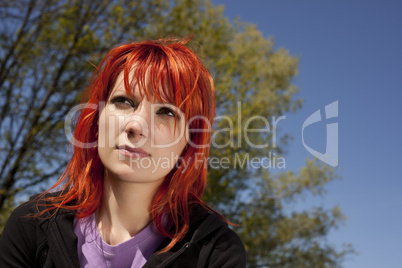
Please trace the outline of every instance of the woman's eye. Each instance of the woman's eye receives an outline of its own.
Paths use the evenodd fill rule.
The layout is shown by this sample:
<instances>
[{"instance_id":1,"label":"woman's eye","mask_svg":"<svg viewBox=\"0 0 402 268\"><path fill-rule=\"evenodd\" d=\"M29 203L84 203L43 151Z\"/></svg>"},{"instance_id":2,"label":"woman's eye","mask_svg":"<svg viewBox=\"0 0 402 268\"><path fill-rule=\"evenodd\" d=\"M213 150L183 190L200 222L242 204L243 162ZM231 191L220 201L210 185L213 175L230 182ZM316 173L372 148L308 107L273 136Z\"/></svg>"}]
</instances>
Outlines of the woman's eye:
<instances>
[{"instance_id":1,"label":"woman's eye","mask_svg":"<svg viewBox=\"0 0 402 268\"><path fill-rule=\"evenodd\" d=\"M172 109L165 107L161 108L160 108L157 113L157 114L166 115L173 117L177 116L176 115L176 114Z\"/></svg>"},{"instance_id":2,"label":"woman's eye","mask_svg":"<svg viewBox=\"0 0 402 268\"><path fill-rule=\"evenodd\" d=\"M121 96L117 96L119 97L114 97L111 101L112 104L116 105L116 107L121 108L131 108L135 107L134 103L129 99L125 97Z\"/></svg>"}]
</instances>

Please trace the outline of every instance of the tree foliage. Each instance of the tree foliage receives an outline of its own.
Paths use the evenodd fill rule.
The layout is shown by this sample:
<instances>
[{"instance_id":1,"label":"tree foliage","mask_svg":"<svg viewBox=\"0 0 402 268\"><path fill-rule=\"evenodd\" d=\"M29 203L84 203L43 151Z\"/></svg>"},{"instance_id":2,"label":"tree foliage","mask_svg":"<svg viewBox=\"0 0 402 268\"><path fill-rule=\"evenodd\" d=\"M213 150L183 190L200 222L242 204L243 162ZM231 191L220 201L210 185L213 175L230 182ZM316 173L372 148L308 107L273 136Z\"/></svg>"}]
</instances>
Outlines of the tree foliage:
<instances>
[{"instance_id":1,"label":"tree foliage","mask_svg":"<svg viewBox=\"0 0 402 268\"><path fill-rule=\"evenodd\" d=\"M159 16L163 6L162 1L131 1L127 0L115 1L98 0L92 1L26 0L28 1L8 1L0 4L0 12L2 19L0 38L0 97L0 133L1 137L0 174L1 181L0 206L10 197L21 191L24 191L49 179L59 176L66 164L66 154L67 142L64 130L64 118L74 104L76 104L94 68L90 63L96 63L113 46L125 40L132 40L142 35L143 26L150 23Z\"/></svg>"},{"instance_id":2,"label":"tree foliage","mask_svg":"<svg viewBox=\"0 0 402 268\"><path fill-rule=\"evenodd\" d=\"M152 0L107 0L65 1L25 0L14 2L0 2L0 13L2 19L0 41L0 224L6 218L16 194L48 186L46 182L59 176L68 158L66 151L68 146L64 131L64 118L73 105L77 104L81 93L100 58L112 47L120 43L170 36L193 36L192 46L203 58L215 81L217 116L213 131L213 141L210 158L219 161L215 165L211 162L205 199L240 226L234 227L245 243L250 267L336 267L341 265L343 257L352 251L350 247L338 250L324 240L328 233L345 219L338 207L327 209L319 207L298 211L289 212L285 207L298 202L302 194L324 195L324 185L336 178L336 174L324 164L308 160L305 166L296 174L247 165L247 160L270 157L269 161L280 161L288 139L287 135L277 136L273 122L285 113L296 111L301 105L301 99L295 99L298 89L291 83L298 70L298 58L290 55L286 48L275 49L273 39L264 37L254 25L238 21L231 22L223 16L223 6L213 6L209 1L181 0L172 1ZM245 132L245 129L267 129L267 121L271 131ZM227 159L226 167L219 166L221 159Z\"/></svg>"}]
</instances>

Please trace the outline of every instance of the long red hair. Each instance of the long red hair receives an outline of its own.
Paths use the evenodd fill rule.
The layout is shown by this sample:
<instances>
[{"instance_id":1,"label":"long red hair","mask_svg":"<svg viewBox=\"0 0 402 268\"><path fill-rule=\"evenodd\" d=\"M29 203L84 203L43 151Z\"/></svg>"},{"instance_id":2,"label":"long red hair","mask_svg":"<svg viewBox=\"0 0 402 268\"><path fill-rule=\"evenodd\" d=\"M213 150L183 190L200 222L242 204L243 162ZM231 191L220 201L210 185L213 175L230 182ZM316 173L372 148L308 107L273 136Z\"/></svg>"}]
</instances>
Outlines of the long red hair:
<instances>
[{"instance_id":1,"label":"long red hair","mask_svg":"<svg viewBox=\"0 0 402 268\"><path fill-rule=\"evenodd\" d=\"M76 120L74 138L80 145L74 144L72 157L60 179L49 190L62 186L62 194L55 197L46 197L52 205L47 210L62 208L75 211L78 218L86 217L92 214L100 207L103 190L103 165L99 157L96 146L82 146L93 144L97 141L99 110L92 108L102 102L106 102L120 73L124 72L124 85L128 94L133 94L128 75L133 72L133 81L139 84L139 89L142 96L151 97L161 102L167 102L175 105L182 110L189 124L191 145L187 144L180 157L187 165L176 165L165 178L154 197L150 207L150 212L156 227L161 234L170 238L172 242L162 251L167 251L183 238L189 228L189 212L191 204L198 204L209 208L201 199L206 184L207 170L207 164L211 139L211 126L215 115L214 98L214 87L212 78L195 53L186 46L190 38L180 40L172 39L165 39L127 44L115 47L106 55L94 73L89 86L84 93L81 102L84 107L80 112ZM172 234L161 225L164 215L168 215L173 222L175 228ZM204 130L191 132L191 129Z\"/></svg>"}]
</instances>

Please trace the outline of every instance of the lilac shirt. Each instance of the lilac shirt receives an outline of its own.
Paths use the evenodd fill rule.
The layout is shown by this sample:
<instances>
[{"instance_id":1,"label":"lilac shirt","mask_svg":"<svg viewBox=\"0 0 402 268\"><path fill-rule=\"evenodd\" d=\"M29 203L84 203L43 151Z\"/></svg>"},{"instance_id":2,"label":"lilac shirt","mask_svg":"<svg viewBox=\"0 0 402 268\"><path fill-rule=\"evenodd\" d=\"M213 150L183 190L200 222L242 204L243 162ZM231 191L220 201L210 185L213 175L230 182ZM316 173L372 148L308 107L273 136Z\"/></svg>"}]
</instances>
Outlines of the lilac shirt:
<instances>
[{"instance_id":1,"label":"lilac shirt","mask_svg":"<svg viewBox=\"0 0 402 268\"><path fill-rule=\"evenodd\" d=\"M74 219L74 231L78 238L77 248L80 265L80 267L141 267L145 264L147 260L156 249L162 241L164 237L159 234L153 223L150 224L139 233L130 239L124 242L114 246L112 246L103 241L96 225L94 214L84 219Z\"/></svg>"}]
</instances>

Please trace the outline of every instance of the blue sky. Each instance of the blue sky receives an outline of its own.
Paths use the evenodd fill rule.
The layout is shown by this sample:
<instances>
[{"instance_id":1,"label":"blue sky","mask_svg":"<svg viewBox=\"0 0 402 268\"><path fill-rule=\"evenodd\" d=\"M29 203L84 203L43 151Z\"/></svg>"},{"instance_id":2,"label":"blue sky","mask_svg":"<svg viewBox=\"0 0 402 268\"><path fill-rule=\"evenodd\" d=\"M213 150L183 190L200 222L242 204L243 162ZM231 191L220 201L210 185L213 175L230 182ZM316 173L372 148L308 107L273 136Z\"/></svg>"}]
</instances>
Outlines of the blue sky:
<instances>
[{"instance_id":1,"label":"blue sky","mask_svg":"<svg viewBox=\"0 0 402 268\"><path fill-rule=\"evenodd\" d=\"M287 148L286 163L288 169L296 170L304 165L305 157L312 157L303 146L301 134L303 122L314 112L335 101L339 103L339 114L337 118L331 119L329 123L337 122L339 129L339 162L337 173L343 178L328 184L326 188L328 193L322 198L307 197L304 206L319 205L329 207L339 205L347 217L346 225L330 233L328 240L339 247L342 243L352 243L359 254L348 258L344 263L345 268L402 267L402 177L401 173L402 131L402 29L402 2L387 0L383 1L309 0L298 1L282 0L211 0L216 5L225 4L225 14L230 20L238 16L244 21L256 24L265 37L273 36L277 47L283 47L289 50L290 54L300 57L299 75L293 80L300 90L299 96L304 99L304 106L295 114L288 114L286 120L281 123L281 131L290 133L294 139ZM325 152L325 121L321 121L305 132L305 142L318 151Z\"/></svg>"}]
</instances>

